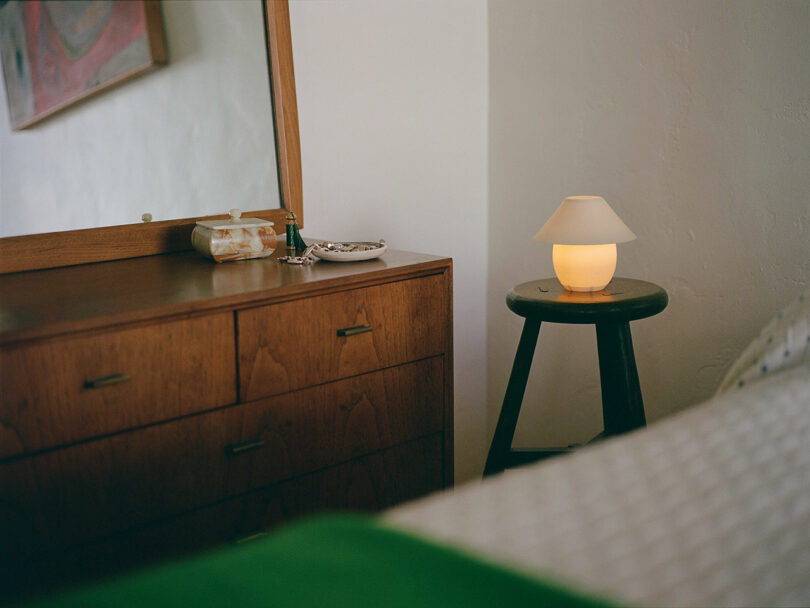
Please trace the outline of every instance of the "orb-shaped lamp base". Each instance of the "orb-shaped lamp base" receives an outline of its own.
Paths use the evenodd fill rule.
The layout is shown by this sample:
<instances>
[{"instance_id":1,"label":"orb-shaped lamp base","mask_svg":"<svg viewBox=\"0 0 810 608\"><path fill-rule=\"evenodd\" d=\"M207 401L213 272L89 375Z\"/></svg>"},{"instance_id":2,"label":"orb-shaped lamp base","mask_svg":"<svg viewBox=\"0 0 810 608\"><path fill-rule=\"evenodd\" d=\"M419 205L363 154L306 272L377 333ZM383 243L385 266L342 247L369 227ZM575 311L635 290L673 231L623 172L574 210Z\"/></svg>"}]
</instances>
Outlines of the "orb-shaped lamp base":
<instances>
[{"instance_id":1,"label":"orb-shaped lamp base","mask_svg":"<svg viewBox=\"0 0 810 608\"><path fill-rule=\"evenodd\" d=\"M571 245L553 244L553 264L556 276L565 289L578 292L589 292L601 290L610 282L615 271L617 260L617 249L615 243L594 245Z\"/></svg>"}]
</instances>

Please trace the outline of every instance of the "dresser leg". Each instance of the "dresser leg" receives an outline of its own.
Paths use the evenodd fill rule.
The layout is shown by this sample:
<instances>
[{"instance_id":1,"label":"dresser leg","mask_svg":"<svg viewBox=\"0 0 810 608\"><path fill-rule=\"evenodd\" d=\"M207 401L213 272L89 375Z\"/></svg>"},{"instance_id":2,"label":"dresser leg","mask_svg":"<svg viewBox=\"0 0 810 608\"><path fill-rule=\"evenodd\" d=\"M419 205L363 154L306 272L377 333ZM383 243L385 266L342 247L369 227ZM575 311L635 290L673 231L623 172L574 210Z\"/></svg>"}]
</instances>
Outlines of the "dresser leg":
<instances>
[{"instance_id":1,"label":"dresser leg","mask_svg":"<svg viewBox=\"0 0 810 608\"><path fill-rule=\"evenodd\" d=\"M605 436L620 434L646 425L643 402L634 355L629 322L605 322L596 324L596 328L602 397Z\"/></svg>"},{"instance_id":2,"label":"dresser leg","mask_svg":"<svg viewBox=\"0 0 810 608\"><path fill-rule=\"evenodd\" d=\"M495 432L484 470L484 476L502 472L506 467L517 422L538 338L541 322L534 319L526 318L519 343Z\"/></svg>"}]
</instances>

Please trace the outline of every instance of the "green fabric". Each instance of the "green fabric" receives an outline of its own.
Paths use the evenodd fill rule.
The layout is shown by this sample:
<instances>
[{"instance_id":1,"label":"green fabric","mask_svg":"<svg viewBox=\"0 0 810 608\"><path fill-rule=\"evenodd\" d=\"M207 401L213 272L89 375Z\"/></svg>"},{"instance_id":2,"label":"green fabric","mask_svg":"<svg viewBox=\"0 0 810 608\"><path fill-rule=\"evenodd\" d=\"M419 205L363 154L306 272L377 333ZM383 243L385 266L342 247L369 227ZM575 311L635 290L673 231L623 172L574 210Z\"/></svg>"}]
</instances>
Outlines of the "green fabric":
<instances>
[{"instance_id":1,"label":"green fabric","mask_svg":"<svg viewBox=\"0 0 810 608\"><path fill-rule=\"evenodd\" d=\"M26 604L32 608L36 606L85 607L225 606L238 608L271 607L409 607L457 606L466 608L485 607L554 606L605 607L608 603L486 563L454 549L443 547L385 527L375 519L346 516L330 516L297 524L255 541L152 568Z\"/></svg>"}]
</instances>

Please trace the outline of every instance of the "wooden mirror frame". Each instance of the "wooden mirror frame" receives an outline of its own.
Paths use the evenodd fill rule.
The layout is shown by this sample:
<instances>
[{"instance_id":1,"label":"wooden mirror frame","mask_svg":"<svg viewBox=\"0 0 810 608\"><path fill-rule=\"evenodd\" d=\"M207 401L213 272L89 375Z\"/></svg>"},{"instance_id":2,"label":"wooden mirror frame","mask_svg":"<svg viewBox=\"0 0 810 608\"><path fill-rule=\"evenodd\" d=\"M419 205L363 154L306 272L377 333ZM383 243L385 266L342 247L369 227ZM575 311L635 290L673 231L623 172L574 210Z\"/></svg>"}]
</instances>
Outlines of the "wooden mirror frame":
<instances>
[{"instance_id":1,"label":"wooden mirror frame","mask_svg":"<svg viewBox=\"0 0 810 608\"><path fill-rule=\"evenodd\" d=\"M0 238L0 274L176 252L191 249L190 234L199 219L222 219L228 215L215 215L154 222ZM282 231L288 211L295 211L299 225L303 226L302 180L296 92L292 53L288 0L262 0L264 7L268 61L276 140L278 180L281 198L281 208L249 212L251 217L259 217L275 222L277 232Z\"/></svg>"}]
</instances>

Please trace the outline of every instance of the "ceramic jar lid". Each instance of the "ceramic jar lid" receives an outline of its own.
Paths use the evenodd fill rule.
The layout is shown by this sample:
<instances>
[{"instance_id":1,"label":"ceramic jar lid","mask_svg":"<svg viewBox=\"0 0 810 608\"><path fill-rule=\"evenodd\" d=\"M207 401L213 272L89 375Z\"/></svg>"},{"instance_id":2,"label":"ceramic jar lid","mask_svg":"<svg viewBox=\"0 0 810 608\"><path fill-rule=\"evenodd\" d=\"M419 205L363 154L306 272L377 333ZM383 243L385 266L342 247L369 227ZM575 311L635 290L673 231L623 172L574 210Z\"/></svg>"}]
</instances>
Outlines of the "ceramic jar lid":
<instances>
[{"instance_id":1,"label":"ceramic jar lid","mask_svg":"<svg viewBox=\"0 0 810 608\"><path fill-rule=\"evenodd\" d=\"M257 218L241 218L241 209L232 209L229 211L230 219L225 219L201 221L196 222L196 225L204 227L213 230L227 230L237 228L252 228L264 226L274 226L273 222Z\"/></svg>"}]
</instances>

